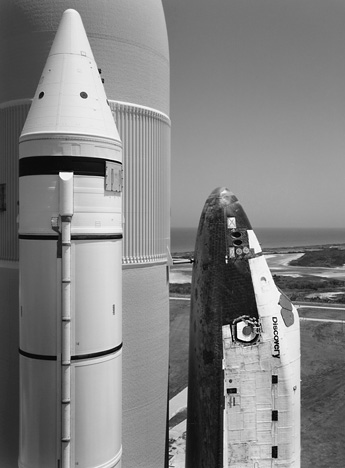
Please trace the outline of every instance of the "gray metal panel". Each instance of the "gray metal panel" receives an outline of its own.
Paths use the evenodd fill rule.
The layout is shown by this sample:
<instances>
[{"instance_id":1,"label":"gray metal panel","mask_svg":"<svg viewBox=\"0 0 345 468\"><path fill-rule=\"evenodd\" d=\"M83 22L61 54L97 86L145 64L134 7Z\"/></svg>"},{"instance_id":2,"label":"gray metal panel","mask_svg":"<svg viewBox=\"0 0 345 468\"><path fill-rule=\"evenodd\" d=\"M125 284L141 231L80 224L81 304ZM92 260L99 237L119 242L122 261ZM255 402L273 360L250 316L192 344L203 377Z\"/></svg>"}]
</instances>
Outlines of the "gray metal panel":
<instances>
[{"instance_id":1,"label":"gray metal panel","mask_svg":"<svg viewBox=\"0 0 345 468\"><path fill-rule=\"evenodd\" d=\"M168 380L169 340L169 306L168 285L166 271L167 265L155 265L139 268L123 268L123 335L124 339L123 356L123 455L122 460L124 468L164 468L164 457Z\"/></svg>"},{"instance_id":2,"label":"gray metal panel","mask_svg":"<svg viewBox=\"0 0 345 468\"><path fill-rule=\"evenodd\" d=\"M0 268L0 353L1 357L0 362L1 381L0 390L0 467L17 468L18 452L19 430L19 357L18 353L19 339L19 303L18 299L19 279L19 272L17 268Z\"/></svg>"}]
</instances>

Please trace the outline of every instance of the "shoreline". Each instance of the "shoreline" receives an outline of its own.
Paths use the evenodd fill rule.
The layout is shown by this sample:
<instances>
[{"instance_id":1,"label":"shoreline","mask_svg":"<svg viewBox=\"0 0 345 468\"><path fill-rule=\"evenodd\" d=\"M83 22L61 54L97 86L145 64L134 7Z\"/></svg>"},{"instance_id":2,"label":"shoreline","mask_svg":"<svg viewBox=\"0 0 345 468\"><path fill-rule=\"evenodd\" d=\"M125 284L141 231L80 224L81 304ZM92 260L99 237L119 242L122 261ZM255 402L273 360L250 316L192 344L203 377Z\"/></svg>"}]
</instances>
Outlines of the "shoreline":
<instances>
[{"instance_id":1,"label":"shoreline","mask_svg":"<svg viewBox=\"0 0 345 468\"><path fill-rule=\"evenodd\" d=\"M308 251L315 251L324 249L329 248L336 248L340 250L345 250L345 242L343 243L318 244L303 246L304 245L296 246L267 247L262 248L263 254L283 254L304 253ZM171 254L173 258L187 258L185 259L193 258L194 254L194 250L190 251L184 251L172 252Z\"/></svg>"},{"instance_id":2,"label":"shoreline","mask_svg":"<svg viewBox=\"0 0 345 468\"><path fill-rule=\"evenodd\" d=\"M263 249L269 268L278 287L293 301L307 300L317 303L325 301L331 304L341 304L345 302L345 264L330 266L329 258L335 256L339 264L339 259L345 263L345 244L333 244L290 247ZM170 294L190 294L192 271L192 263L188 263L193 257L194 252L179 252L172 255L178 261L170 268ZM332 255L322 251L333 248ZM306 253L309 257L307 263L303 257Z\"/></svg>"}]
</instances>

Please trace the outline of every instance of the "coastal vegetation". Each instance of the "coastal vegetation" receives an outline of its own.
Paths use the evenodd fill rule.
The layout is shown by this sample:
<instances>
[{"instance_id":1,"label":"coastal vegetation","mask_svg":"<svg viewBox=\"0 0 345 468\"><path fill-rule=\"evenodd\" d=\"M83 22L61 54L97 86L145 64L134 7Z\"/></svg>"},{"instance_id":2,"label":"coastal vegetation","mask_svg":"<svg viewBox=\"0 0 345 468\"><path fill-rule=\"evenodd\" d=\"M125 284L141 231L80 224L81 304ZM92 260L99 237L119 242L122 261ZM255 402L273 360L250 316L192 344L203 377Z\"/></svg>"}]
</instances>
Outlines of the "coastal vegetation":
<instances>
[{"instance_id":1,"label":"coastal vegetation","mask_svg":"<svg viewBox=\"0 0 345 468\"><path fill-rule=\"evenodd\" d=\"M327 303L345 303L345 281L335 278L329 278L313 275L308 275L307 270L308 267L333 268L341 267L345 265L345 249L337 247L323 246L316 246L310 249L305 248L303 256L290 262L289 266L307 267L306 272L303 276L273 275L274 280L277 286L293 301L311 301ZM189 296L191 292L191 283L174 283L170 285L170 294ZM173 256L176 257L188 259L193 258L193 252L185 252ZM274 252L278 254L282 252Z\"/></svg>"},{"instance_id":2,"label":"coastal vegetation","mask_svg":"<svg viewBox=\"0 0 345 468\"><path fill-rule=\"evenodd\" d=\"M297 259L290 262L291 266L318 267L331 268L344 266L345 262L345 250L337 248L332 248L328 247L317 250L309 250L304 253L304 255Z\"/></svg>"},{"instance_id":3,"label":"coastal vegetation","mask_svg":"<svg viewBox=\"0 0 345 468\"><path fill-rule=\"evenodd\" d=\"M170 283L169 287L169 291L171 294L186 295L190 295L191 293L191 283Z\"/></svg>"}]
</instances>

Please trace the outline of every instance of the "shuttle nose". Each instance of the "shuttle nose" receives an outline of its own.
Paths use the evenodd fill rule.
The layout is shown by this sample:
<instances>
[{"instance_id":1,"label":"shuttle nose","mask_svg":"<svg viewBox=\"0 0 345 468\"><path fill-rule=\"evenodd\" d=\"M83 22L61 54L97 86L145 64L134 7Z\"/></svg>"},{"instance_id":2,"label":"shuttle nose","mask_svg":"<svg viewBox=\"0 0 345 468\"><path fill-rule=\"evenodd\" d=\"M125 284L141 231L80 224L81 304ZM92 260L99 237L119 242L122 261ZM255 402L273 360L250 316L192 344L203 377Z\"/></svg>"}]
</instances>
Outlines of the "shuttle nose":
<instances>
[{"instance_id":1,"label":"shuttle nose","mask_svg":"<svg viewBox=\"0 0 345 468\"><path fill-rule=\"evenodd\" d=\"M214 207L217 206L223 209L225 215L228 219L228 223L233 224L238 228L248 229L252 229L251 225L248 219L246 214L234 193L230 191L227 187L218 187L212 191L206 203Z\"/></svg>"},{"instance_id":2,"label":"shuttle nose","mask_svg":"<svg viewBox=\"0 0 345 468\"><path fill-rule=\"evenodd\" d=\"M232 203L238 199L236 197L228 188L224 187L219 187L213 190L208 198L209 201L218 202L219 202L223 205L228 205Z\"/></svg>"}]
</instances>

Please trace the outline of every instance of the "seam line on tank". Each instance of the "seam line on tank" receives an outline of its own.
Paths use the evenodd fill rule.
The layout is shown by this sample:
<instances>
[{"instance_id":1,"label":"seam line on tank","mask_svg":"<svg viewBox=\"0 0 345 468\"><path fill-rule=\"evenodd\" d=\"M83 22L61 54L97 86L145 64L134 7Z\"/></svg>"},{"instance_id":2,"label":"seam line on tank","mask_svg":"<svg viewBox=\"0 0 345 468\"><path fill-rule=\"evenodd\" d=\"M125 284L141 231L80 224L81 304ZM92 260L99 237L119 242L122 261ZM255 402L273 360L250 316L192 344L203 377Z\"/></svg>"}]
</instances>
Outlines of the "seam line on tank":
<instances>
[{"instance_id":1,"label":"seam line on tank","mask_svg":"<svg viewBox=\"0 0 345 468\"><path fill-rule=\"evenodd\" d=\"M115 347L108 350L95 353L85 354L81 355L77 355L71 356L71 360L74 361L79 361L79 360L95 358L104 356L112 354L117 352L121 350L123 345L123 343L121 343L121 344Z\"/></svg>"},{"instance_id":2,"label":"seam line on tank","mask_svg":"<svg viewBox=\"0 0 345 468\"><path fill-rule=\"evenodd\" d=\"M48 355L44 355L31 353L24 351L19 348L19 354L25 357L33 359L44 360L51 361L55 361L57 360L57 356Z\"/></svg>"},{"instance_id":3,"label":"seam line on tank","mask_svg":"<svg viewBox=\"0 0 345 468\"><path fill-rule=\"evenodd\" d=\"M71 240L117 240L123 238L123 234L77 234L71 236ZM21 234L17 237L22 240L52 240L57 241L59 236L49 235L39 235Z\"/></svg>"},{"instance_id":4,"label":"seam line on tank","mask_svg":"<svg viewBox=\"0 0 345 468\"><path fill-rule=\"evenodd\" d=\"M117 352L121 350L123 346L123 342L121 344L113 348L95 353L91 353L71 356L71 361L76 361L106 356ZM53 361L57 361L57 356L47 355L36 354L27 352L19 348L19 354L23 356L31 359L44 360Z\"/></svg>"}]
</instances>

